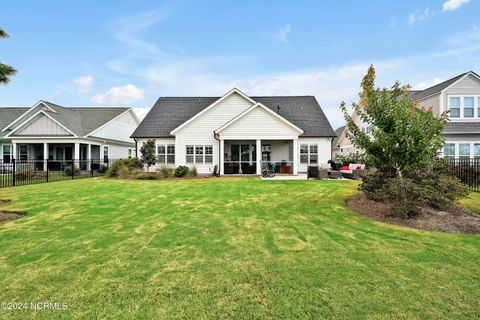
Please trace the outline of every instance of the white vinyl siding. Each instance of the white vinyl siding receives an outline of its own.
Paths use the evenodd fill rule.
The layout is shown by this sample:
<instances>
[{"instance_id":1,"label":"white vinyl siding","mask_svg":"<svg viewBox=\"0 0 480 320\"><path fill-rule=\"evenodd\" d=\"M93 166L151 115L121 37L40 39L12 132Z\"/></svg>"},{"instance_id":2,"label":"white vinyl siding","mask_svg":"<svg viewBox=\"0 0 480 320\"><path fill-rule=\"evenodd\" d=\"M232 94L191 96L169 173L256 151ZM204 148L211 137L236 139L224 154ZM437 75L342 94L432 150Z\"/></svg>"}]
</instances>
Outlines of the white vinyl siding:
<instances>
[{"instance_id":1,"label":"white vinyl siding","mask_svg":"<svg viewBox=\"0 0 480 320\"><path fill-rule=\"evenodd\" d=\"M102 127L93 132L91 135L95 137L109 139L113 140L133 143L134 142L130 137L138 125L137 121L132 114L133 111L130 111L122 114L113 120Z\"/></svg>"},{"instance_id":2,"label":"white vinyl siding","mask_svg":"<svg viewBox=\"0 0 480 320\"><path fill-rule=\"evenodd\" d=\"M316 138L306 138L298 137L298 150L294 150L294 152L298 152L299 156L298 162L299 164L298 168L298 172L306 172L309 164L301 161L302 152L301 154L300 151L302 145L309 145L308 152L310 156L307 161L313 160L312 164L314 164L316 155L316 164L324 164L328 162L332 156L331 151L331 138L324 138L320 137ZM312 145L316 147L311 148ZM317 153L314 152L316 148ZM313 154L313 158L311 157Z\"/></svg>"},{"instance_id":3,"label":"white vinyl siding","mask_svg":"<svg viewBox=\"0 0 480 320\"><path fill-rule=\"evenodd\" d=\"M228 126L219 132L222 139L234 139L240 137L244 139L255 139L258 137L262 137L263 139L274 138L278 139L280 137L287 139L296 139L300 133L300 132L287 123L283 121L263 108L261 107L256 107Z\"/></svg>"},{"instance_id":4,"label":"white vinyl siding","mask_svg":"<svg viewBox=\"0 0 480 320\"><path fill-rule=\"evenodd\" d=\"M440 98L441 96L439 92L438 94L436 94L421 100L419 100L419 104L423 109L427 110L431 108L433 113L436 117L440 115Z\"/></svg>"},{"instance_id":5,"label":"white vinyl siding","mask_svg":"<svg viewBox=\"0 0 480 320\"><path fill-rule=\"evenodd\" d=\"M215 139L213 131L219 128L242 112L246 110L253 105L252 103L237 93L233 93L222 101L187 125L179 130L175 135L176 141L176 165L193 165L193 163L187 163L186 146L207 145L212 146L212 163L194 164L199 174L208 174L213 171L213 166L218 163L218 151L219 141Z\"/></svg>"},{"instance_id":6,"label":"white vinyl siding","mask_svg":"<svg viewBox=\"0 0 480 320\"><path fill-rule=\"evenodd\" d=\"M57 123L45 115L41 114L38 117L31 121L22 128L18 129L19 130L13 133L12 132L12 136L38 136L43 135L50 136L54 135L63 136L69 136L73 135Z\"/></svg>"}]
</instances>

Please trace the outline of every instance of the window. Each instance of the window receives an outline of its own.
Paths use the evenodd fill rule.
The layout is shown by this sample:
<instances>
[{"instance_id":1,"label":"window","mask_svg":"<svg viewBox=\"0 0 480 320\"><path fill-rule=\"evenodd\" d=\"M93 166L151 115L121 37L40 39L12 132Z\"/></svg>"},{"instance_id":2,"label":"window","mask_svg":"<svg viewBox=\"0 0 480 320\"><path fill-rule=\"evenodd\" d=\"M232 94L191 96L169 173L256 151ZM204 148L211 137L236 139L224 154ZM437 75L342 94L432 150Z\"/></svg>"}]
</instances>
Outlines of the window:
<instances>
[{"instance_id":1,"label":"window","mask_svg":"<svg viewBox=\"0 0 480 320\"><path fill-rule=\"evenodd\" d=\"M300 163L305 164L317 164L318 162L318 144L301 144L300 147Z\"/></svg>"},{"instance_id":2,"label":"window","mask_svg":"<svg viewBox=\"0 0 480 320\"><path fill-rule=\"evenodd\" d=\"M470 158L470 144L468 143L460 143L459 146L459 158Z\"/></svg>"},{"instance_id":3,"label":"window","mask_svg":"<svg viewBox=\"0 0 480 320\"><path fill-rule=\"evenodd\" d=\"M480 118L480 96L475 96L472 95L468 96L448 96L448 107L450 111L449 118L462 118L466 119L471 118L476 118L474 117Z\"/></svg>"},{"instance_id":4,"label":"window","mask_svg":"<svg viewBox=\"0 0 480 320\"><path fill-rule=\"evenodd\" d=\"M454 158L455 156L455 144L451 143L446 143L444 147L444 155L450 157L450 158Z\"/></svg>"},{"instance_id":5,"label":"window","mask_svg":"<svg viewBox=\"0 0 480 320\"><path fill-rule=\"evenodd\" d=\"M211 145L186 145L186 163L189 164L209 164L213 163L213 146Z\"/></svg>"},{"instance_id":6,"label":"window","mask_svg":"<svg viewBox=\"0 0 480 320\"><path fill-rule=\"evenodd\" d=\"M129 148L128 151L128 158L131 158L132 156L132 149Z\"/></svg>"},{"instance_id":7,"label":"window","mask_svg":"<svg viewBox=\"0 0 480 320\"><path fill-rule=\"evenodd\" d=\"M366 134L369 134L371 131L371 127L369 123L365 122L363 122L362 125L362 132Z\"/></svg>"},{"instance_id":8,"label":"window","mask_svg":"<svg viewBox=\"0 0 480 320\"><path fill-rule=\"evenodd\" d=\"M12 149L11 145L3 145L2 149L3 153L3 163L10 163L11 161L11 155Z\"/></svg>"},{"instance_id":9,"label":"window","mask_svg":"<svg viewBox=\"0 0 480 320\"><path fill-rule=\"evenodd\" d=\"M193 145L187 145L186 148L186 163L194 163L194 149Z\"/></svg>"},{"instance_id":10,"label":"window","mask_svg":"<svg viewBox=\"0 0 480 320\"><path fill-rule=\"evenodd\" d=\"M167 164L175 164L175 145L173 144L168 144L167 147Z\"/></svg>"},{"instance_id":11,"label":"window","mask_svg":"<svg viewBox=\"0 0 480 320\"><path fill-rule=\"evenodd\" d=\"M300 147L300 162L303 164L308 164L308 144L301 144Z\"/></svg>"},{"instance_id":12,"label":"window","mask_svg":"<svg viewBox=\"0 0 480 320\"><path fill-rule=\"evenodd\" d=\"M108 163L109 153L109 148L108 146L104 146L103 150L104 162L104 163Z\"/></svg>"},{"instance_id":13,"label":"window","mask_svg":"<svg viewBox=\"0 0 480 320\"><path fill-rule=\"evenodd\" d=\"M480 158L480 143L475 143L474 146L474 158Z\"/></svg>"},{"instance_id":14,"label":"window","mask_svg":"<svg viewBox=\"0 0 480 320\"><path fill-rule=\"evenodd\" d=\"M310 150L309 159L309 163L312 164L317 164L318 162L318 144L310 144L309 152Z\"/></svg>"},{"instance_id":15,"label":"window","mask_svg":"<svg viewBox=\"0 0 480 320\"><path fill-rule=\"evenodd\" d=\"M205 148L205 163L209 163L209 164L213 163L213 146L211 145L206 145Z\"/></svg>"},{"instance_id":16,"label":"window","mask_svg":"<svg viewBox=\"0 0 480 320\"><path fill-rule=\"evenodd\" d=\"M165 164L166 160L166 150L165 145L157 145L157 163L160 164Z\"/></svg>"},{"instance_id":17,"label":"window","mask_svg":"<svg viewBox=\"0 0 480 320\"><path fill-rule=\"evenodd\" d=\"M28 160L28 146L26 145L20 145L20 160L25 161L23 160Z\"/></svg>"},{"instance_id":18,"label":"window","mask_svg":"<svg viewBox=\"0 0 480 320\"><path fill-rule=\"evenodd\" d=\"M203 163L203 150L204 146L202 145L196 145L195 148L195 163Z\"/></svg>"},{"instance_id":19,"label":"window","mask_svg":"<svg viewBox=\"0 0 480 320\"><path fill-rule=\"evenodd\" d=\"M450 97L449 100L449 105L450 115L449 113L450 118L459 118L460 116L460 97Z\"/></svg>"},{"instance_id":20,"label":"window","mask_svg":"<svg viewBox=\"0 0 480 320\"><path fill-rule=\"evenodd\" d=\"M464 97L463 99L464 113L464 117L466 118L470 118L474 117L474 97L470 96L471 97Z\"/></svg>"}]
</instances>

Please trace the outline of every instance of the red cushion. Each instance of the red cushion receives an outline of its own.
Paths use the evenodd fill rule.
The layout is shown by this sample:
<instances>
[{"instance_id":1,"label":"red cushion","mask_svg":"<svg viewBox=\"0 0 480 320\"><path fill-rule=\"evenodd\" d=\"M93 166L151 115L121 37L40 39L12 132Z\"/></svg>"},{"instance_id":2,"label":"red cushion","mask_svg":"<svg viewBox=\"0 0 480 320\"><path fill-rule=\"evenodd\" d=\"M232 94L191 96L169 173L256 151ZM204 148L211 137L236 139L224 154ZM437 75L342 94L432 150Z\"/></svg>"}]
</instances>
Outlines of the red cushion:
<instances>
[{"instance_id":1,"label":"red cushion","mask_svg":"<svg viewBox=\"0 0 480 320\"><path fill-rule=\"evenodd\" d=\"M343 166L342 165L341 170L349 170L349 166Z\"/></svg>"},{"instance_id":2,"label":"red cushion","mask_svg":"<svg viewBox=\"0 0 480 320\"><path fill-rule=\"evenodd\" d=\"M362 166L358 166L357 165L356 170L361 170L362 168Z\"/></svg>"}]
</instances>

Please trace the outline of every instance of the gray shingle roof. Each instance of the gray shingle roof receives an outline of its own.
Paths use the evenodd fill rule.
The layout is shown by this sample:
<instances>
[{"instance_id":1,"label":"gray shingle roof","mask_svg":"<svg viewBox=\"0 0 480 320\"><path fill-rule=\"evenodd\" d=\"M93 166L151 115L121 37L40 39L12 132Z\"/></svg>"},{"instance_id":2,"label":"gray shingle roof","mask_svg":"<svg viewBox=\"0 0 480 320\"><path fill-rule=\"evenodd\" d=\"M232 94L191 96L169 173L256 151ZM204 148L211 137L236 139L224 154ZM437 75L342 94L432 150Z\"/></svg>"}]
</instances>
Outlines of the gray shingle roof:
<instances>
[{"instance_id":1,"label":"gray shingle roof","mask_svg":"<svg viewBox=\"0 0 480 320\"><path fill-rule=\"evenodd\" d=\"M464 76L469 73L475 74L475 75L480 77L479 75L472 71L468 71L468 72L463 73L443 82L416 93L410 96L411 99L414 100L422 99L429 96L434 94L439 93L446 88Z\"/></svg>"},{"instance_id":2,"label":"gray shingle roof","mask_svg":"<svg viewBox=\"0 0 480 320\"><path fill-rule=\"evenodd\" d=\"M171 137L170 132L207 107L221 97L160 97L132 135L133 138L164 137ZM273 111L277 113L277 105L280 105L280 115L304 131L302 136L307 137L334 137L335 133L317 101L314 96L252 96L250 98L265 105Z\"/></svg>"},{"instance_id":3,"label":"gray shingle roof","mask_svg":"<svg viewBox=\"0 0 480 320\"><path fill-rule=\"evenodd\" d=\"M443 131L443 134L477 134L477 136L480 132L480 122L448 122L446 126Z\"/></svg>"},{"instance_id":4,"label":"gray shingle roof","mask_svg":"<svg viewBox=\"0 0 480 320\"><path fill-rule=\"evenodd\" d=\"M345 125L340 127L335 130L336 137L334 139L332 144L334 148L335 147L336 147L340 138L340 137L345 129L346 127Z\"/></svg>"},{"instance_id":5,"label":"gray shingle roof","mask_svg":"<svg viewBox=\"0 0 480 320\"><path fill-rule=\"evenodd\" d=\"M26 107L0 107L0 137L4 136L9 133L7 132L2 130L12 122L24 113L30 108Z\"/></svg>"},{"instance_id":6,"label":"gray shingle roof","mask_svg":"<svg viewBox=\"0 0 480 320\"><path fill-rule=\"evenodd\" d=\"M64 107L45 101L41 101L56 112L46 111L49 115L78 136L85 136L108 122L129 109L126 107ZM19 108L7 107L5 108L0 108L0 130L4 128L19 116L31 108ZM4 118L13 119L10 121L5 121ZM20 113L20 110L15 109L20 109L24 111ZM9 132L1 132L5 134Z\"/></svg>"}]
</instances>

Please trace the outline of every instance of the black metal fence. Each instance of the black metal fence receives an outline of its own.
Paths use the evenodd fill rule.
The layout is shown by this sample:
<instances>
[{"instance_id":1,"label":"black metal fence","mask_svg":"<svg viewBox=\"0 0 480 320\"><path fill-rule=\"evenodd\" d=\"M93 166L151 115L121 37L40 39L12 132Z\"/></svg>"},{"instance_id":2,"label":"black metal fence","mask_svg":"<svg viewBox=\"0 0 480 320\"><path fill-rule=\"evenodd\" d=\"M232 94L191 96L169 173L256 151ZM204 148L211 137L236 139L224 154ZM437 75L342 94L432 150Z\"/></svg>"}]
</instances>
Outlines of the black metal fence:
<instances>
[{"instance_id":1,"label":"black metal fence","mask_svg":"<svg viewBox=\"0 0 480 320\"><path fill-rule=\"evenodd\" d=\"M0 188L52 182L94 177L104 175L110 164L117 159L101 159L79 160L33 160L13 159L9 161L2 161L0 158Z\"/></svg>"},{"instance_id":2,"label":"black metal fence","mask_svg":"<svg viewBox=\"0 0 480 320\"><path fill-rule=\"evenodd\" d=\"M459 179L463 184L468 185L471 191L480 191L480 158L476 158L472 159L464 158L466 159L447 159L451 170L451 174Z\"/></svg>"}]
</instances>

